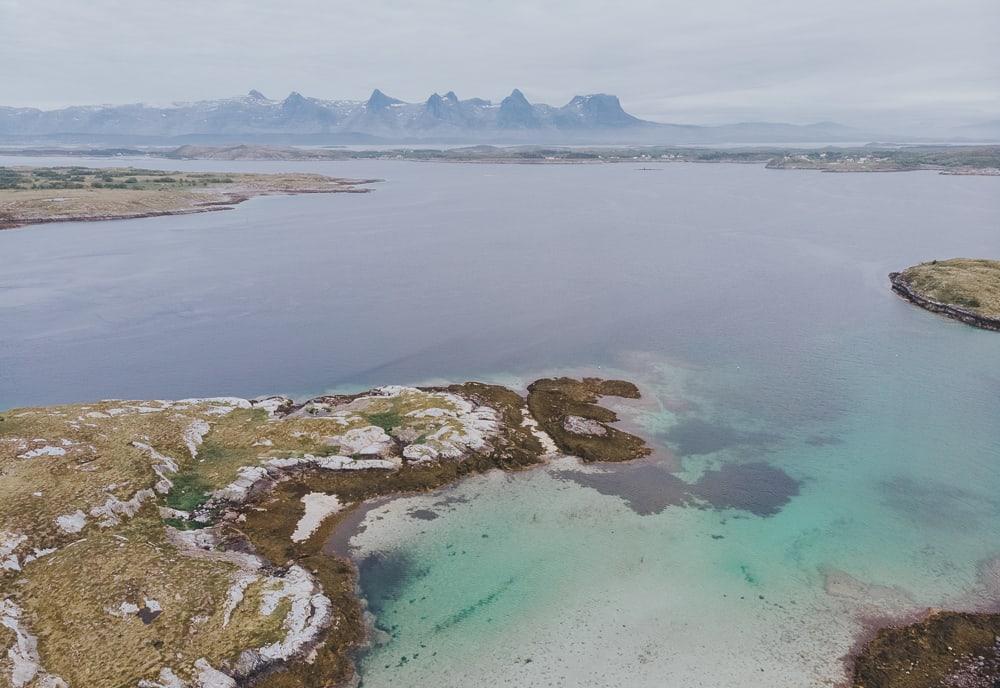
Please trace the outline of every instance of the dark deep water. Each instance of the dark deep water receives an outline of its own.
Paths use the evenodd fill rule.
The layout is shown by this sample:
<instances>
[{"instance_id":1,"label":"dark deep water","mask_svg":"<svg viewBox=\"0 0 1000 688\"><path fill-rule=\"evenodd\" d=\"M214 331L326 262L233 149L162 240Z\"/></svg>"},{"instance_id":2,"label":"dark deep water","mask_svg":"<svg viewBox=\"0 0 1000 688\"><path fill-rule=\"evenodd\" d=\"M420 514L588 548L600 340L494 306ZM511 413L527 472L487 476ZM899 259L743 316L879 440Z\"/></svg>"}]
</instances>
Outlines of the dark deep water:
<instances>
[{"instance_id":1,"label":"dark deep water","mask_svg":"<svg viewBox=\"0 0 1000 688\"><path fill-rule=\"evenodd\" d=\"M829 174L766 170L758 166L672 164L645 172L630 164L557 166L420 164L403 162L295 163L138 160L131 164L172 168L318 171L344 176L385 178L373 194L256 198L229 212L128 221L50 225L0 232L0 407L110 397L171 397L210 394L306 393L336 386L362 386L610 362L622 351L656 351L694 362L765 361L793 368L808 365L817 341L865 325L902 336L930 327L969 342L983 338L915 311L888 293L886 272L927 258L1000 254L998 179L930 174ZM47 159L5 159L5 164L47 164ZM76 164L121 165L119 160L72 161Z\"/></svg>"}]
</instances>

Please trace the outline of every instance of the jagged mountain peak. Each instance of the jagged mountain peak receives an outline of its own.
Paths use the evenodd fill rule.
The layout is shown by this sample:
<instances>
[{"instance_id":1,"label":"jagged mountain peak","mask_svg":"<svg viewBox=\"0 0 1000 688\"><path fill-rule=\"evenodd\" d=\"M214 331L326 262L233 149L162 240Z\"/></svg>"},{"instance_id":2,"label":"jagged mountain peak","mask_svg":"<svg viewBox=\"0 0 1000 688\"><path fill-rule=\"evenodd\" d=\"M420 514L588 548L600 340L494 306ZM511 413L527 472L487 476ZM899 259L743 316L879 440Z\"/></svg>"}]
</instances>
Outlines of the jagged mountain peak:
<instances>
[{"instance_id":1,"label":"jagged mountain peak","mask_svg":"<svg viewBox=\"0 0 1000 688\"><path fill-rule=\"evenodd\" d=\"M637 123L641 121L625 112L617 96L601 93L574 96L565 106L559 109L568 122L575 121L578 125L607 127L626 126Z\"/></svg>"},{"instance_id":2,"label":"jagged mountain peak","mask_svg":"<svg viewBox=\"0 0 1000 688\"><path fill-rule=\"evenodd\" d=\"M519 89L514 89L510 95L502 100L500 106L497 117L497 127L504 129L528 129L540 127L540 119L538 114Z\"/></svg>"},{"instance_id":3,"label":"jagged mountain peak","mask_svg":"<svg viewBox=\"0 0 1000 688\"><path fill-rule=\"evenodd\" d=\"M520 89L514 88L511 93L508 97L504 99L505 101L509 100L529 104L529 102Z\"/></svg>"},{"instance_id":4,"label":"jagged mountain peak","mask_svg":"<svg viewBox=\"0 0 1000 688\"><path fill-rule=\"evenodd\" d=\"M376 136L390 140L445 137L450 140L481 141L493 138L521 140L541 136L560 138L564 129L568 137L581 138L591 131L616 129L641 125L651 129L656 125L641 122L623 111L617 97L605 94L580 95L561 107L530 103L520 89L514 89L499 104L475 97L463 100L452 90L431 94L424 102L406 103L375 88L366 101L313 99L293 90L285 99L271 99L255 88L243 96L163 107L121 106L78 107L50 111L0 108L0 136L100 135L160 138L217 136L226 137Z\"/></svg>"},{"instance_id":5,"label":"jagged mountain peak","mask_svg":"<svg viewBox=\"0 0 1000 688\"><path fill-rule=\"evenodd\" d=\"M368 110L380 110L394 104L401 104L403 101L388 96L376 87L366 103Z\"/></svg>"}]
</instances>

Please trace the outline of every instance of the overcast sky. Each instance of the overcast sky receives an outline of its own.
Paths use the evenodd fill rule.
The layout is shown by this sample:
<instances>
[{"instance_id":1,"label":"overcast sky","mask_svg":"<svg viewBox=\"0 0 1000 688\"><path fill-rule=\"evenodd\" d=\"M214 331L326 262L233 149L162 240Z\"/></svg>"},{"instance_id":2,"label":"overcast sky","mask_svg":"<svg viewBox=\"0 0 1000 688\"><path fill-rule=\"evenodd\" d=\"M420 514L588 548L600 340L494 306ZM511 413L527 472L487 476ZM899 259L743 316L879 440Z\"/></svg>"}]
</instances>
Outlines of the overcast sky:
<instances>
[{"instance_id":1,"label":"overcast sky","mask_svg":"<svg viewBox=\"0 0 1000 688\"><path fill-rule=\"evenodd\" d=\"M519 86L531 101L561 105L576 93L614 92L632 114L660 121L710 123L755 120L807 122L831 119L848 123L935 121L971 122L1000 117L1000 0L549 0L350 0L0 0L0 104L51 108L68 104L148 102L207 99L239 94L254 88L281 99L291 90L322 98L364 99L375 86L403 100L422 101L433 91L497 99Z\"/></svg>"}]
</instances>

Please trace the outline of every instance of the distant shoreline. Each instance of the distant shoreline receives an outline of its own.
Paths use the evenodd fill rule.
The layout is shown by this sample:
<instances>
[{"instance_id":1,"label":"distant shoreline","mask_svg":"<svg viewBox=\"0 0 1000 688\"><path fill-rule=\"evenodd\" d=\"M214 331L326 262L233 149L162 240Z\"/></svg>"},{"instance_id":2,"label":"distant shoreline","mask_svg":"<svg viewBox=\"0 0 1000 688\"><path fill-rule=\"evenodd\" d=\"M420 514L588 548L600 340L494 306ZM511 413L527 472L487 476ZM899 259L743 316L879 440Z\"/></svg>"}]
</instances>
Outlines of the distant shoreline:
<instances>
[{"instance_id":1,"label":"distant shoreline","mask_svg":"<svg viewBox=\"0 0 1000 688\"><path fill-rule=\"evenodd\" d=\"M0 230L43 224L66 222L89 222L190 214L233 209L236 205L258 196L324 193L369 193L372 189L363 186L379 180L354 180L307 174L196 173L141 169L133 167L101 169L78 167L0 167Z\"/></svg>"},{"instance_id":2,"label":"distant shoreline","mask_svg":"<svg viewBox=\"0 0 1000 688\"><path fill-rule=\"evenodd\" d=\"M0 148L0 156L146 157L182 160L271 161L403 160L429 162L544 164L659 163L679 162L764 164L768 169L802 169L841 173L905 171L933 171L955 175L1000 176L1000 145L918 145L896 146L888 144L815 148L788 148L772 146L753 146L729 148L711 148L684 146L569 146L518 145L504 146L482 145L437 148L400 146L389 148L354 150L342 147L308 147L273 145L240 144L236 145L184 145L174 148L103 148L99 147L73 148L50 147Z\"/></svg>"}]
</instances>

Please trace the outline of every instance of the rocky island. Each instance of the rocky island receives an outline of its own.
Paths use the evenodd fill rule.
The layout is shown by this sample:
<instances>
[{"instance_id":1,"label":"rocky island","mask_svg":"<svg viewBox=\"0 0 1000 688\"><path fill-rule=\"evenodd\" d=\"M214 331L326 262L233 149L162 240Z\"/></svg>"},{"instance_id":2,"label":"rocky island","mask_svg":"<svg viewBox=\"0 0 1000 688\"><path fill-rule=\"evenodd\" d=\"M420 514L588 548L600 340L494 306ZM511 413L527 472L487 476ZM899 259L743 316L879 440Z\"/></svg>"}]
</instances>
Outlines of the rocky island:
<instances>
[{"instance_id":1,"label":"rocky island","mask_svg":"<svg viewBox=\"0 0 1000 688\"><path fill-rule=\"evenodd\" d=\"M5 688L208 688L346 685L355 676L351 654L365 642L368 621L352 563L324 551L324 545L339 521L369 498L433 489L472 473L530 467L558 454L576 454L584 460L629 460L650 453L643 440L610 426L618 417L597 403L602 396L639 397L638 388L625 381L559 378L533 382L526 398L507 388L474 382L438 388L384 387L352 396L322 396L299 404L285 397L115 401L8 410L0 414L0 687Z\"/></svg>"},{"instance_id":2,"label":"rocky island","mask_svg":"<svg viewBox=\"0 0 1000 688\"><path fill-rule=\"evenodd\" d=\"M114 168L100 169L72 166L68 167L0 167L0 229L52 222L110 220L194 213L230 209L235 205L256 196L280 194L324 193L366 193L372 189L364 186L378 180L349 180L314 174L292 173L271 174L180 172L133 168Z\"/></svg>"},{"instance_id":3,"label":"rocky island","mask_svg":"<svg viewBox=\"0 0 1000 688\"><path fill-rule=\"evenodd\" d=\"M981 259L954 258L949 260L932 261L908 268L902 272L894 272L889 275L892 289L902 297L923 308L980 328L1000 331L1000 261Z\"/></svg>"}]
</instances>

